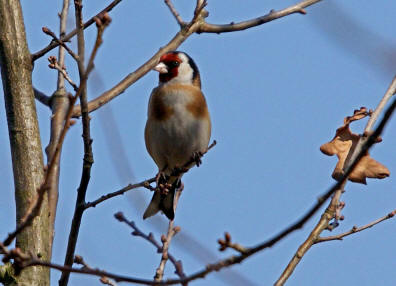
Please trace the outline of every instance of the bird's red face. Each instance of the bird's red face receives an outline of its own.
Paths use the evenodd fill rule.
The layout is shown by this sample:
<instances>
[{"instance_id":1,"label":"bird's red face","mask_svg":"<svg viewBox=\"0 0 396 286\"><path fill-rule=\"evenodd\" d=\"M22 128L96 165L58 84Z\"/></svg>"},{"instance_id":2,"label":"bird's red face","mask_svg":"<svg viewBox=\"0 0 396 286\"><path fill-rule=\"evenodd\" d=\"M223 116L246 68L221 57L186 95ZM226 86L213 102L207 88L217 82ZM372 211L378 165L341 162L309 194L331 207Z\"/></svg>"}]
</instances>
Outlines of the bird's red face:
<instances>
[{"instance_id":1,"label":"bird's red face","mask_svg":"<svg viewBox=\"0 0 396 286\"><path fill-rule=\"evenodd\" d=\"M158 71L159 73L159 78L160 82L164 83L169 81L172 79L177 77L179 73L179 67L182 62L177 53L170 52L162 56L161 57L159 63L154 69Z\"/></svg>"},{"instance_id":2,"label":"bird's red face","mask_svg":"<svg viewBox=\"0 0 396 286\"><path fill-rule=\"evenodd\" d=\"M185 53L176 51L172 51L165 54L160 58L159 63L155 66L154 70L159 71L159 80L162 84L170 82L174 83L187 84L192 84L200 87L200 83L199 72L197 67L193 60Z\"/></svg>"}]
</instances>

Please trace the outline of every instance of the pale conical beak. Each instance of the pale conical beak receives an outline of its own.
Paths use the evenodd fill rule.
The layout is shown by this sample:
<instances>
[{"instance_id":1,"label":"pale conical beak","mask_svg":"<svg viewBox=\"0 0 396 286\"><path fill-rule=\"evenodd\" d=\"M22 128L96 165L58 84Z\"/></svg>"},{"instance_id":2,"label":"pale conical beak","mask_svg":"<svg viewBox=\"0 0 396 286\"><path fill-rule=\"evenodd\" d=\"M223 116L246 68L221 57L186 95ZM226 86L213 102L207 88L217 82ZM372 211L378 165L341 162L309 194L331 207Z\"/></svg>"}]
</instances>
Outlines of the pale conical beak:
<instances>
[{"instance_id":1,"label":"pale conical beak","mask_svg":"<svg viewBox=\"0 0 396 286\"><path fill-rule=\"evenodd\" d=\"M168 73L168 69L166 65L162 62L160 62L160 63L156 65L153 69L153 70L157 71L161 74L163 74Z\"/></svg>"}]
</instances>

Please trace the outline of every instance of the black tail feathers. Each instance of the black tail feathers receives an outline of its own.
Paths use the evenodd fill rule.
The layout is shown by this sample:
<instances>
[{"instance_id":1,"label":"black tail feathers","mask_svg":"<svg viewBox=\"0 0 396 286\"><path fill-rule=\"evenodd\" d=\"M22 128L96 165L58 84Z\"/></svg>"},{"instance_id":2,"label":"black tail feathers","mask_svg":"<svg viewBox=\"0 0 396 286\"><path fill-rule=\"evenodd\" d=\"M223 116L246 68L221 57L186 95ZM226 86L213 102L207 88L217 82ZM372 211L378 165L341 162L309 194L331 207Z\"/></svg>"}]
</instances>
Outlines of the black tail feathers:
<instances>
[{"instance_id":1,"label":"black tail feathers","mask_svg":"<svg viewBox=\"0 0 396 286\"><path fill-rule=\"evenodd\" d=\"M180 186L180 181L178 178L171 186L166 193L159 189L156 190L149 205L145 211L143 217L145 219L154 215L158 212L161 211L166 215L169 220L173 220L175 216L174 203L174 197L176 189Z\"/></svg>"}]
</instances>

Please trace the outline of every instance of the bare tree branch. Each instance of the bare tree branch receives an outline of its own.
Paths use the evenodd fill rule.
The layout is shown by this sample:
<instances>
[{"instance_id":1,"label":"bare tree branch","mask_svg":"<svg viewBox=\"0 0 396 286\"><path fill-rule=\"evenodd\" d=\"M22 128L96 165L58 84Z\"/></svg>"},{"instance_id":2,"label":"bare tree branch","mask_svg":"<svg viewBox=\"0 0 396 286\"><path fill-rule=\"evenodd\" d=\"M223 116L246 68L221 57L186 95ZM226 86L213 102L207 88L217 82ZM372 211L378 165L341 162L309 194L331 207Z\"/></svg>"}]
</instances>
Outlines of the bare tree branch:
<instances>
[{"instance_id":1,"label":"bare tree branch","mask_svg":"<svg viewBox=\"0 0 396 286\"><path fill-rule=\"evenodd\" d=\"M207 265L204 269L182 279L170 279L163 281L155 281L140 279L132 277L128 277L107 272L95 269L79 269L58 265L43 261L33 257L25 257L25 263L23 267L38 265L69 272L108 277L113 279L118 282L122 281L145 285L171 285L187 283L194 280L203 278L210 273L241 262L252 255L272 246L294 231L300 228L314 215L333 193L339 190L365 153L375 144L376 140L381 134L396 108L396 98L386 111L382 119L373 133L369 136L367 141L365 142L356 158L345 171L345 173L335 185L319 198L317 203L300 219L272 238L251 248L246 248L246 252L242 254L231 256L216 263ZM10 253L0 242L0 248L7 256Z\"/></svg>"},{"instance_id":2,"label":"bare tree branch","mask_svg":"<svg viewBox=\"0 0 396 286\"><path fill-rule=\"evenodd\" d=\"M123 222L130 226L134 231L130 234L141 237L151 243L156 248L158 253L162 253L163 249L163 248L160 244L154 237L154 235L150 232L148 235L141 231L136 225L134 221L129 221L127 220L122 212L119 212L114 215L117 220L121 222ZM172 255L168 252L168 257L170 261L171 261L175 268L175 272L181 279L185 278L185 275L183 270L182 261L178 260ZM179 230L178 228L177 231Z\"/></svg>"},{"instance_id":3,"label":"bare tree branch","mask_svg":"<svg viewBox=\"0 0 396 286\"><path fill-rule=\"evenodd\" d=\"M243 246L237 243L233 243L231 237L231 235L227 232L225 232L224 237L224 239L218 239L219 249L220 251L224 251L228 248L231 248L238 252L242 254L246 253L248 250Z\"/></svg>"},{"instance_id":4,"label":"bare tree branch","mask_svg":"<svg viewBox=\"0 0 396 286\"><path fill-rule=\"evenodd\" d=\"M85 210L91 207L96 207L96 205L109 199L116 196L122 195L126 192L130 190L142 187L147 187L150 183L155 182L155 177L154 177L147 180L145 180L139 183L134 184L130 184L123 188L117 191L104 195L97 199L91 202L87 202L84 206Z\"/></svg>"},{"instance_id":5,"label":"bare tree branch","mask_svg":"<svg viewBox=\"0 0 396 286\"><path fill-rule=\"evenodd\" d=\"M396 213L396 210L393 210L393 211L382 217L370 223L360 227L353 226L352 229L346 232L336 235L324 237L318 237L316 241L313 243L315 244L328 241L337 240L343 240L343 238L352 234L354 234L372 227L384 221L394 217Z\"/></svg>"},{"instance_id":6,"label":"bare tree branch","mask_svg":"<svg viewBox=\"0 0 396 286\"><path fill-rule=\"evenodd\" d=\"M206 23L206 22L201 25L197 31L197 33L215 33L219 34L222 33L239 31L247 29L258 26L263 24L292 14L297 13L305 15L306 13L305 8L314 4L322 0L306 0L282 10L278 11L272 10L266 15L260 17L245 21L237 23L232 22L229 24L221 25Z\"/></svg>"},{"instance_id":7,"label":"bare tree branch","mask_svg":"<svg viewBox=\"0 0 396 286\"><path fill-rule=\"evenodd\" d=\"M85 29L92 25L95 21L95 17L99 17L100 15L110 11L118 4L123 0L115 0L112 2L106 7L101 11L91 18L85 23L84 24L83 28ZM33 62L44 55L51 50L59 46L59 42L52 41L48 46L37 52L31 55L32 59ZM74 30L63 37L60 38L61 41L66 42L70 40L72 38L77 34L77 29L74 29Z\"/></svg>"},{"instance_id":8,"label":"bare tree branch","mask_svg":"<svg viewBox=\"0 0 396 286\"><path fill-rule=\"evenodd\" d=\"M79 89L83 91L80 94L80 99L82 110L82 119L84 151L84 155L82 173L76 201L75 209L68 241L68 245L65 257L65 266L70 266L72 265L80 227L81 222L84 210L85 197L90 179L91 169L93 162L92 141L90 133L90 118L88 113L87 100L87 82L89 74L92 70L94 65L93 63L99 48L102 43L102 36L105 28L110 24L111 20L107 13L95 18L97 29L97 35L94 47L88 62L87 68L84 67L85 45L82 15L82 0L74 0L75 12L78 43L78 66L80 78L80 85ZM63 272L59 281L59 285L63 286L67 285L70 274L69 272Z\"/></svg>"},{"instance_id":9,"label":"bare tree branch","mask_svg":"<svg viewBox=\"0 0 396 286\"><path fill-rule=\"evenodd\" d=\"M163 245L162 248L162 254L160 263L156 271L154 278L155 281L162 281L166 263L169 257L168 249L169 249L171 241L174 235L178 233L180 231L180 227L174 226L174 220L170 220L169 223L168 227L167 236L162 235L161 237L161 241ZM180 197L183 189L183 183L176 192L174 200L174 208L176 209ZM185 278L185 276L183 272L181 278ZM185 282L184 285L188 285ZM176 270L177 272L177 267Z\"/></svg>"},{"instance_id":10,"label":"bare tree branch","mask_svg":"<svg viewBox=\"0 0 396 286\"><path fill-rule=\"evenodd\" d=\"M172 0L164 0L165 3L168 7L172 14L175 18L181 28L186 24L182 19L180 15L176 9L171 1Z\"/></svg>"},{"instance_id":11,"label":"bare tree branch","mask_svg":"<svg viewBox=\"0 0 396 286\"><path fill-rule=\"evenodd\" d=\"M67 19L69 10L69 6L70 4L69 0L64 0L62 10L60 14L60 23L59 38L61 38L65 35L67 26ZM65 62L65 49L67 50L72 57L76 56L74 52L73 52L65 45L63 41L59 40L54 33L50 32L52 33L51 35L56 42L61 45L58 52L59 64L62 68L64 66ZM57 91L63 90L65 89L64 80L63 74L59 73L58 74ZM46 30L50 31L47 27ZM43 30L44 32L44 28L43 26Z\"/></svg>"},{"instance_id":12,"label":"bare tree branch","mask_svg":"<svg viewBox=\"0 0 396 286\"><path fill-rule=\"evenodd\" d=\"M91 202L86 203L84 206L85 209L92 207L96 207L96 205L109 199L119 195L123 195L127 191L141 187L144 187L153 191L156 189L152 187L149 185L157 180L154 176L153 178L148 179L136 184L130 184L123 188L117 191L104 195L97 199ZM174 169L172 172L172 175L176 176L186 172L189 170L185 167L187 167L196 161L194 161L192 157L191 159L184 164L181 168ZM201 158L211 149L218 143L214 140L208 147L201 155L200 158Z\"/></svg>"},{"instance_id":13,"label":"bare tree branch","mask_svg":"<svg viewBox=\"0 0 396 286\"><path fill-rule=\"evenodd\" d=\"M50 164L54 157L56 148L59 142L61 133L65 124L65 119L70 108L70 101L69 97L72 96L66 92L64 81L65 77L70 80L70 78L65 76L66 71L59 71L58 74L57 88L56 92L52 94L51 99L50 106L52 114L51 118L50 137L49 143L45 150L47 157L47 164ZM60 154L61 150L59 150L59 155L53 162L53 172L52 176L48 178L48 192L51 222L51 226L55 226L55 220L57 208L59 186L60 164ZM60 16L60 29L59 31L60 37L66 32L66 23L69 5L69 0L63 0L63 7ZM60 45L58 53L60 67L64 67L65 49ZM52 241L55 233L52 230ZM55 56L54 59L56 64L57 64Z\"/></svg>"},{"instance_id":14,"label":"bare tree branch","mask_svg":"<svg viewBox=\"0 0 396 286\"><path fill-rule=\"evenodd\" d=\"M219 33L229 29L231 29L226 26L207 24L204 19L207 15L207 13L194 13L193 19L188 23L171 39L169 43L164 46L147 61L136 70L125 77L117 84L113 87L88 103L89 112L96 110L122 93L130 86L150 71L158 62L160 56L167 52L177 49L192 33L212 32ZM273 20L278 19L297 12L302 13L302 9L321 1L319 0L306 0L297 4L269 15L264 16L264 20L258 21L254 21L254 23L244 24L238 24L235 31L240 30L245 29L263 24ZM72 117L81 117L81 108L76 106ZM201 5L201 1L198 0L196 10L204 11L203 9L205 5ZM207 3L203 1L203 4Z\"/></svg>"},{"instance_id":15,"label":"bare tree branch","mask_svg":"<svg viewBox=\"0 0 396 286\"><path fill-rule=\"evenodd\" d=\"M50 106L51 98L42 92L35 88L34 89L34 97L43 104L47 106Z\"/></svg>"},{"instance_id":16,"label":"bare tree branch","mask_svg":"<svg viewBox=\"0 0 396 286\"><path fill-rule=\"evenodd\" d=\"M333 219L335 214L340 197L346 183L346 178L351 173L346 170L353 170L357 163L364 154L380 135L386 123L390 118L396 106L396 100L394 100L391 106L386 111L384 117L373 133L371 129L385 106L384 99L389 100L396 91L396 76L395 76L379 105L373 115L372 119L367 124L363 135L358 142L353 154L346 159L345 163L343 181L336 193L315 227L303 244L299 248L275 284L276 285L283 285L291 275L302 258L319 237L323 230L325 230L329 224L330 220Z\"/></svg>"},{"instance_id":17,"label":"bare tree branch","mask_svg":"<svg viewBox=\"0 0 396 286\"><path fill-rule=\"evenodd\" d=\"M42 27L42 31L46 34L52 37L55 41L56 42L62 47L77 61L79 60L78 54L77 56L62 40L61 40L56 36L54 32L52 32L49 28L45 27ZM64 52L62 52L62 57L64 58ZM63 66L63 61L62 64ZM64 61L64 59L62 60Z\"/></svg>"},{"instance_id":18,"label":"bare tree branch","mask_svg":"<svg viewBox=\"0 0 396 286\"><path fill-rule=\"evenodd\" d=\"M65 67L60 65L57 60L56 57L52 56L51 55L48 59L49 63L50 62L49 66L51 69L55 69L60 73L62 74L62 82L64 78L65 79L66 79L76 92L78 89L78 87L76 83L71 79L66 70ZM63 93L65 93L64 86L63 88Z\"/></svg>"}]
</instances>

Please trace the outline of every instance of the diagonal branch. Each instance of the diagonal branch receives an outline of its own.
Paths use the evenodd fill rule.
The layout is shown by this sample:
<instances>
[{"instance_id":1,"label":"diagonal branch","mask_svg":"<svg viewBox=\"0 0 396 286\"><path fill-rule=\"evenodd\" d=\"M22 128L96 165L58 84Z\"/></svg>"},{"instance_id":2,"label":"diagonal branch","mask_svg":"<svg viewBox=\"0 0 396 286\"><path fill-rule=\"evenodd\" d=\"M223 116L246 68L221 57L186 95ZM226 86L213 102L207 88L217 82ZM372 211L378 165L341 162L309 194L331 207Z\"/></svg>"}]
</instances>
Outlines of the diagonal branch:
<instances>
[{"instance_id":1,"label":"diagonal branch","mask_svg":"<svg viewBox=\"0 0 396 286\"><path fill-rule=\"evenodd\" d=\"M169 51L176 50L192 33L201 33L205 32L210 33L219 33L228 31L229 32L241 30L261 25L268 22L287 16L294 13L300 13L304 14L303 8L310 6L320 1L321 0L306 0L277 12L273 12L268 15L258 18L262 20L250 20L236 25L233 30L226 25L214 25L206 23L204 19L207 13L194 13L194 17L190 22L185 24L181 30L163 47L147 61L133 72L129 74L113 87L88 103L89 113L96 110L122 93L130 86L149 72L158 62L160 56ZM205 12L204 7L206 2L199 0L197 3L196 11ZM81 117L81 108L76 106L73 113L73 117Z\"/></svg>"}]
</instances>

